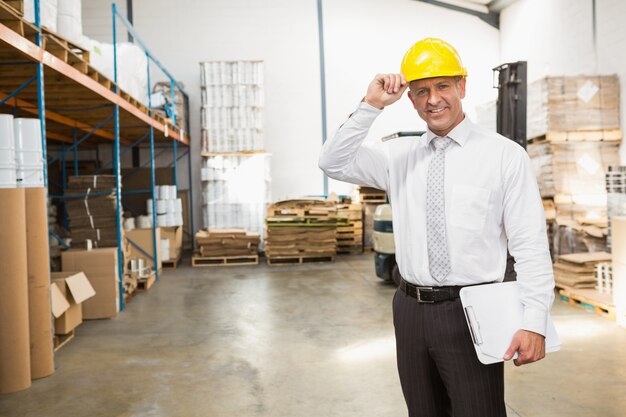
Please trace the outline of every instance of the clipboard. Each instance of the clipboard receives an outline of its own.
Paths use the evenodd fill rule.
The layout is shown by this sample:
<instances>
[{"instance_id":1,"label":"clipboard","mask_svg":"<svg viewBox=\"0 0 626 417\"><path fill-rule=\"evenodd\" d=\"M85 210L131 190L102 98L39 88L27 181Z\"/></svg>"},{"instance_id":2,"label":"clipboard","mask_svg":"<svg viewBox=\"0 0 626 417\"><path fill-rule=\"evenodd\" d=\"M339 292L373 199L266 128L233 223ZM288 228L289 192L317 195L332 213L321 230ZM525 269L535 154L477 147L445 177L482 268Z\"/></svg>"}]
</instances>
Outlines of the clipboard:
<instances>
[{"instance_id":1,"label":"clipboard","mask_svg":"<svg viewBox=\"0 0 626 417\"><path fill-rule=\"evenodd\" d=\"M478 358L482 364L490 364L504 361L503 356L509 347L514 335L522 327L523 313L523 306L520 300L518 284L516 281L472 286L461 288L460 298ZM552 318L549 314L546 331L546 353L558 351L560 347L560 342ZM517 352L513 358L517 358Z\"/></svg>"}]
</instances>

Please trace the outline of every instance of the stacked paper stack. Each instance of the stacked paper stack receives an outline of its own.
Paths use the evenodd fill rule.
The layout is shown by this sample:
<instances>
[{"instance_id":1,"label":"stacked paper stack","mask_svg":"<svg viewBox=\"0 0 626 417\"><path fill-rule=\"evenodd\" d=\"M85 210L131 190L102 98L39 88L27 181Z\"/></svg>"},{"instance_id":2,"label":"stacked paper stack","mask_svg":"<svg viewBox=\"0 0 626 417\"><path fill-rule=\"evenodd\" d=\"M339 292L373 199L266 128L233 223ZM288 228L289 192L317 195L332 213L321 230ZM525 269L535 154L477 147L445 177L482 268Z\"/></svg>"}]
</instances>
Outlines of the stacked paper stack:
<instances>
[{"instance_id":1,"label":"stacked paper stack","mask_svg":"<svg viewBox=\"0 0 626 417\"><path fill-rule=\"evenodd\" d=\"M259 234L248 232L242 229L210 229L206 230L202 230L196 233L196 240L200 255L203 257L213 257L248 256L253 256L257 255L260 238Z\"/></svg>"},{"instance_id":2,"label":"stacked paper stack","mask_svg":"<svg viewBox=\"0 0 626 417\"><path fill-rule=\"evenodd\" d=\"M85 247L86 240L91 240L93 247L108 247L117 246L117 223L115 189L116 183L116 177L111 175L86 175L69 177L68 186L65 192L65 202L68 215L72 247Z\"/></svg>"},{"instance_id":3,"label":"stacked paper stack","mask_svg":"<svg viewBox=\"0 0 626 417\"><path fill-rule=\"evenodd\" d=\"M594 252L592 253L578 253L559 256L554 266L554 273L556 285L561 287L578 288L594 288L596 285L596 264L611 261L611 255L605 252Z\"/></svg>"},{"instance_id":4,"label":"stacked paper stack","mask_svg":"<svg viewBox=\"0 0 626 417\"><path fill-rule=\"evenodd\" d=\"M157 224L158 227L165 227L182 226L183 224L182 205L182 200L177 197L177 190L175 185L163 185L155 187L156 204ZM146 202L146 211L149 217L151 216L153 211L153 200L149 198ZM136 224L144 221L142 220L136 219L135 225Z\"/></svg>"},{"instance_id":5,"label":"stacked paper stack","mask_svg":"<svg viewBox=\"0 0 626 417\"><path fill-rule=\"evenodd\" d=\"M265 245L266 258L269 264L290 263L323 262L333 261L337 250L337 226L348 226L349 219L345 217L338 218L336 203L324 200L305 199L280 201L269 206L267 213L267 235Z\"/></svg>"}]
</instances>

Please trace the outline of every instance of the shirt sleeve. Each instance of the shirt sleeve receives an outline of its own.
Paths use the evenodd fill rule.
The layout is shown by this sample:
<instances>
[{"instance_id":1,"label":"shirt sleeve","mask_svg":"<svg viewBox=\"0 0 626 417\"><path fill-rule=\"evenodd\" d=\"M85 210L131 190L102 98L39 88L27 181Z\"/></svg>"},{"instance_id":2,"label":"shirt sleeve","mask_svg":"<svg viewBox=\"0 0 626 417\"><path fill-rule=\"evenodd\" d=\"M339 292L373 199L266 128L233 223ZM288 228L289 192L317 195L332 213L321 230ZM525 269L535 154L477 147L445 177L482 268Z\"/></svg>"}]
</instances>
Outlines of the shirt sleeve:
<instances>
[{"instance_id":1,"label":"shirt sleeve","mask_svg":"<svg viewBox=\"0 0 626 417\"><path fill-rule=\"evenodd\" d=\"M329 178L365 186L369 186L388 191L389 180L387 154L381 146L373 146L363 143L373 122L382 111L362 101L357 109L350 117L338 130L333 137L323 145L319 158L319 166Z\"/></svg>"},{"instance_id":2,"label":"shirt sleeve","mask_svg":"<svg viewBox=\"0 0 626 417\"><path fill-rule=\"evenodd\" d=\"M506 169L504 183L504 203L503 220L508 242L509 251L515 259L515 267L522 303L524 307L523 320L523 329L535 332L545 336L548 316L554 299L554 281L552 264L546 230L545 215L536 179L532 167L530 159L524 150L520 147L516 152L515 157Z\"/></svg>"}]
</instances>

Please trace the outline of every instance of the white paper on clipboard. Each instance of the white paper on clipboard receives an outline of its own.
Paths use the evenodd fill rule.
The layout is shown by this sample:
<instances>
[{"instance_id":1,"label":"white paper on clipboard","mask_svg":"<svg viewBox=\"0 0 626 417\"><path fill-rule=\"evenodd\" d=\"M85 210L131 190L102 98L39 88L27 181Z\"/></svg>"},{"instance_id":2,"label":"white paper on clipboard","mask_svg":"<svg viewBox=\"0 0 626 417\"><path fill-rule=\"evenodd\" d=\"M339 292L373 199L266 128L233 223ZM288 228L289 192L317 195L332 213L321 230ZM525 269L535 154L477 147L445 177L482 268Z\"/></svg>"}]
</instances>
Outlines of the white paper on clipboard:
<instances>
[{"instance_id":1,"label":"white paper on clipboard","mask_svg":"<svg viewBox=\"0 0 626 417\"><path fill-rule=\"evenodd\" d=\"M520 300L517 281L473 286L462 288L460 292L460 297L478 358L484 364L490 364L503 361L503 356L509 347L514 335L522 327L523 311L523 306ZM560 342L551 317L549 315L546 333L546 353L560 350Z\"/></svg>"}]
</instances>

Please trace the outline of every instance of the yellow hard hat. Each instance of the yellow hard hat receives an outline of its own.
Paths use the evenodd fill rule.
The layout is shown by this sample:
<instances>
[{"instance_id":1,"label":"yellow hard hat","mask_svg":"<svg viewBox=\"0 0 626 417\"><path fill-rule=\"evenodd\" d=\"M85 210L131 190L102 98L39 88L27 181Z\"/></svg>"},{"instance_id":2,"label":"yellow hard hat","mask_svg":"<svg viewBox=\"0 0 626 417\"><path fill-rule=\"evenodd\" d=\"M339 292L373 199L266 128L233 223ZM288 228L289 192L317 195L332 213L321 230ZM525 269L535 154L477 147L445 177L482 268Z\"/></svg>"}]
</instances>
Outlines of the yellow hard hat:
<instances>
[{"instance_id":1,"label":"yellow hard hat","mask_svg":"<svg viewBox=\"0 0 626 417\"><path fill-rule=\"evenodd\" d=\"M455 48L447 42L437 38L425 38L415 43L406 53L402 61L401 70L408 82L421 79L445 76L467 76L467 71L463 66L459 55Z\"/></svg>"}]
</instances>

